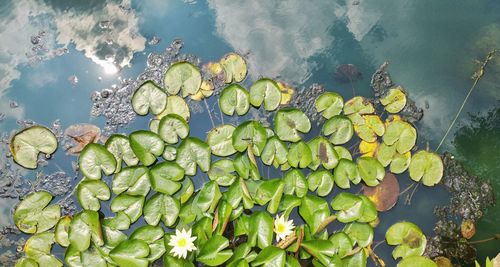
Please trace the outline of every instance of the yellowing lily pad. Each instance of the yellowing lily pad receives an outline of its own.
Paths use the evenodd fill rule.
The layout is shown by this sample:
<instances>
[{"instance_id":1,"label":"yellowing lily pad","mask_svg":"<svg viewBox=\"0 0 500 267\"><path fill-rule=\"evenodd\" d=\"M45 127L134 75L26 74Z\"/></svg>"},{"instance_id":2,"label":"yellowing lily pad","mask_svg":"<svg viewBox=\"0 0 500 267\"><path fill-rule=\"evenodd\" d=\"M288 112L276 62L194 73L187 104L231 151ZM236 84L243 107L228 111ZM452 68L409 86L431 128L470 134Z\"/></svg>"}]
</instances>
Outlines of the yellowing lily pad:
<instances>
[{"instance_id":1,"label":"yellowing lily pad","mask_svg":"<svg viewBox=\"0 0 500 267\"><path fill-rule=\"evenodd\" d=\"M426 245L427 241L426 237L419 228L414 223L408 222L402 221L404 222L399 222L393 225L387 230L386 234L386 238L387 244L392 245L398 246L394 249L392 254L394 259L405 258L411 256L418 256L422 255L425 250Z\"/></svg>"},{"instance_id":2,"label":"yellowing lily pad","mask_svg":"<svg viewBox=\"0 0 500 267\"><path fill-rule=\"evenodd\" d=\"M354 123L354 128L359 138L367 142L374 142L377 140L377 136L382 136L385 132L385 126L378 115L364 115L360 118L362 118L362 124Z\"/></svg>"},{"instance_id":3,"label":"yellowing lily pad","mask_svg":"<svg viewBox=\"0 0 500 267\"><path fill-rule=\"evenodd\" d=\"M10 143L10 151L15 162L25 168L34 169L37 167L37 161L39 153L45 153L47 158L56 151L58 145L55 135L48 129L42 126L32 126L21 131L15 134Z\"/></svg>"},{"instance_id":4,"label":"yellowing lily pad","mask_svg":"<svg viewBox=\"0 0 500 267\"><path fill-rule=\"evenodd\" d=\"M279 81L277 82L279 89L280 87L281 94L281 98L280 105L286 105L290 103L292 99L295 92L295 89L283 82L279 82Z\"/></svg>"},{"instance_id":5,"label":"yellowing lily pad","mask_svg":"<svg viewBox=\"0 0 500 267\"><path fill-rule=\"evenodd\" d=\"M221 59L220 63L224 69L225 75L225 83L237 82L238 83L244 80L246 76L247 72L247 66L245 61L239 54L233 53L229 53Z\"/></svg>"},{"instance_id":6,"label":"yellowing lily pad","mask_svg":"<svg viewBox=\"0 0 500 267\"><path fill-rule=\"evenodd\" d=\"M427 186L432 186L440 182L443 175L443 163L441 157L435 153L424 151L420 151L413 155L409 168L409 172L410 176L413 180L418 181L422 180L423 184Z\"/></svg>"},{"instance_id":7,"label":"yellowing lily pad","mask_svg":"<svg viewBox=\"0 0 500 267\"><path fill-rule=\"evenodd\" d=\"M393 88L389 89L388 93L384 97L380 99L380 103L384 106L386 111L390 113L397 113L399 112L405 107L407 99L403 89L401 86L400 86Z\"/></svg>"},{"instance_id":8,"label":"yellowing lily pad","mask_svg":"<svg viewBox=\"0 0 500 267\"><path fill-rule=\"evenodd\" d=\"M39 192L35 192L28 195L19 203L15 209L13 217L14 223L22 232L31 234L36 233L40 233L48 230L55 226L60 217L60 209L59 205L49 205L49 204L53 197L47 192L41 191Z\"/></svg>"},{"instance_id":9,"label":"yellowing lily pad","mask_svg":"<svg viewBox=\"0 0 500 267\"><path fill-rule=\"evenodd\" d=\"M395 145L397 153L403 154L411 150L415 146L417 135L415 128L409 123L404 121L397 120L389 123L383 136L383 140L385 144L391 146Z\"/></svg>"}]
</instances>

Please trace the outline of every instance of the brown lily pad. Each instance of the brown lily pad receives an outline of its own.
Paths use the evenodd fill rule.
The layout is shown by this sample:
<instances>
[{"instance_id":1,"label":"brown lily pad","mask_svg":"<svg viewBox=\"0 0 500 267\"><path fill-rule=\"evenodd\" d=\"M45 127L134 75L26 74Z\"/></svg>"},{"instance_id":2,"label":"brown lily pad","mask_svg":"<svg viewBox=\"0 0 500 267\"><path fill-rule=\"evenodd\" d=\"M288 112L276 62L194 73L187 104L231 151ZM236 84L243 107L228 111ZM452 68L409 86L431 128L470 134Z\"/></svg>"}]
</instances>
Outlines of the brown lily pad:
<instances>
[{"instance_id":1,"label":"brown lily pad","mask_svg":"<svg viewBox=\"0 0 500 267\"><path fill-rule=\"evenodd\" d=\"M101 135L101 130L96 126L92 124L84 123L79 124L74 124L70 126L65 130L64 135L70 138L69 144L69 148L67 150L68 153L74 155L78 155L87 144L96 142L100 139Z\"/></svg>"},{"instance_id":2,"label":"brown lily pad","mask_svg":"<svg viewBox=\"0 0 500 267\"><path fill-rule=\"evenodd\" d=\"M468 239L472 238L475 234L476 232L476 228L474 223L475 222L469 219L465 219L462 223L460 229L461 229L461 233L464 238Z\"/></svg>"},{"instance_id":3,"label":"brown lily pad","mask_svg":"<svg viewBox=\"0 0 500 267\"><path fill-rule=\"evenodd\" d=\"M380 184L374 187L363 186L363 194L369 198L375 205L378 211L386 211L391 209L397 202L399 196L400 188L399 183L395 175L391 173L387 172L384 178Z\"/></svg>"}]
</instances>

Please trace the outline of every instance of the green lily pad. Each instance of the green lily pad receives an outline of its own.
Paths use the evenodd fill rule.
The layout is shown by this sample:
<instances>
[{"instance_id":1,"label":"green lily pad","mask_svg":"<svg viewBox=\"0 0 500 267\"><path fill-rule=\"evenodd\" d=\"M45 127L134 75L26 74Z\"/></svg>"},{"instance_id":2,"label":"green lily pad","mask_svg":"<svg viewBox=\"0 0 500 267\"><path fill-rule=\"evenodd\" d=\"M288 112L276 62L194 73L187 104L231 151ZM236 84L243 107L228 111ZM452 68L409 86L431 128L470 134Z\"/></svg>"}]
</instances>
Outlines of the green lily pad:
<instances>
[{"instance_id":1,"label":"green lily pad","mask_svg":"<svg viewBox=\"0 0 500 267\"><path fill-rule=\"evenodd\" d=\"M359 96L356 96L345 102L344 107L344 114L348 116L350 118L354 125L359 125L363 124L364 120L361 116L367 114L372 114L376 111L372 103L368 100L363 97Z\"/></svg>"},{"instance_id":2,"label":"green lily pad","mask_svg":"<svg viewBox=\"0 0 500 267\"><path fill-rule=\"evenodd\" d=\"M301 247L303 248L310 254L324 265L329 267L331 262L331 257L335 255L337 250L334 245L332 241L328 240L306 240L301 243Z\"/></svg>"},{"instance_id":3,"label":"green lily pad","mask_svg":"<svg viewBox=\"0 0 500 267\"><path fill-rule=\"evenodd\" d=\"M164 230L159 226L144 225L136 229L130 236L131 240L135 239L144 241L148 244L150 251L148 258L149 262L153 262L161 257L166 251L165 244L163 238L164 234Z\"/></svg>"},{"instance_id":4,"label":"green lily pad","mask_svg":"<svg viewBox=\"0 0 500 267\"><path fill-rule=\"evenodd\" d=\"M98 212L89 210L85 210L80 212L74 216L71 222L68 235L69 236L70 246L78 251L85 251L90 247L91 241L96 245L100 246L104 245L104 241Z\"/></svg>"},{"instance_id":5,"label":"green lily pad","mask_svg":"<svg viewBox=\"0 0 500 267\"><path fill-rule=\"evenodd\" d=\"M240 153L242 154L239 154L234 158L233 163L235 169L239 176L245 179L251 178L255 180L259 180L261 178L258 167L251 162L247 154Z\"/></svg>"},{"instance_id":6,"label":"green lily pad","mask_svg":"<svg viewBox=\"0 0 500 267\"><path fill-rule=\"evenodd\" d=\"M83 180L77 187L76 193L78 201L80 205L83 209L97 211L101 208L100 201L105 201L109 200L111 194L107 184L100 180Z\"/></svg>"},{"instance_id":7,"label":"green lily pad","mask_svg":"<svg viewBox=\"0 0 500 267\"><path fill-rule=\"evenodd\" d=\"M296 143L291 144L287 157L287 160L290 165L291 166L295 168L299 167L300 168L306 168L312 162L313 158L312 152L310 148L305 142L301 141Z\"/></svg>"},{"instance_id":8,"label":"green lily pad","mask_svg":"<svg viewBox=\"0 0 500 267\"><path fill-rule=\"evenodd\" d=\"M232 116L236 110L237 115L241 116L247 113L249 109L250 105L249 98L249 94L247 90L241 86L237 84L232 84L223 89L220 96L219 101L219 106L221 111L228 116Z\"/></svg>"},{"instance_id":9,"label":"green lily pad","mask_svg":"<svg viewBox=\"0 0 500 267\"><path fill-rule=\"evenodd\" d=\"M403 89L401 86L400 86L393 88L389 89L388 93L384 97L380 99L380 103L384 106L386 111L390 113L397 113L401 111L406 105L407 99Z\"/></svg>"},{"instance_id":10,"label":"green lily pad","mask_svg":"<svg viewBox=\"0 0 500 267\"><path fill-rule=\"evenodd\" d=\"M176 257L171 256L168 253L164 255L163 260L163 266L168 267L195 267L195 265L190 261L185 259L181 259Z\"/></svg>"},{"instance_id":11,"label":"green lily pad","mask_svg":"<svg viewBox=\"0 0 500 267\"><path fill-rule=\"evenodd\" d=\"M188 62L178 62L169 67L169 68L166 72L164 78L164 85L167 92L172 95L177 95L182 88L182 97L196 94L201 86L202 78L201 74L198 68L192 64Z\"/></svg>"},{"instance_id":12,"label":"green lily pad","mask_svg":"<svg viewBox=\"0 0 500 267\"><path fill-rule=\"evenodd\" d=\"M414 181L418 181L422 180L423 184L427 186L432 186L440 182L443 175L443 163L441 157L435 153L424 151L419 151L413 155L409 168L409 172L410 176Z\"/></svg>"},{"instance_id":13,"label":"green lily pad","mask_svg":"<svg viewBox=\"0 0 500 267\"><path fill-rule=\"evenodd\" d=\"M299 133L308 133L311 128L311 124L309 119L304 112L298 109L290 108L292 109L281 109L276 113L274 121L275 128L274 130L277 136L283 141L297 142L302 139Z\"/></svg>"},{"instance_id":14,"label":"green lily pad","mask_svg":"<svg viewBox=\"0 0 500 267\"><path fill-rule=\"evenodd\" d=\"M285 250L272 246L270 246L263 249L252 262L252 266L278 267L283 267L285 266L286 258L286 254Z\"/></svg>"},{"instance_id":15,"label":"green lily pad","mask_svg":"<svg viewBox=\"0 0 500 267\"><path fill-rule=\"evenodd\" d=\"M345 159L352 160L352 156L349 150L346 148L342 146L334 146L335 152L336 150L338 157L339 155L339 160L341 159Z\"/></svg>"},{"instance_id":16,"label":"green lily pad","mask_svg":"<svg viewBox=\"0 0 500 267\"><path fill-rule=\"evenodd\" d=\"M251 215L248 224L248 241L252 246L256 246L262 249L266 248L272 244L273 232L273 220L271 216L267 212L261 211L257 211Z\"/></svg>"},{"instance_id":17,"label":"green lily pad","mask_svg":"<svg viewBox=\"0 0 500 267\"><path fill-rule=\"evenodd\" d=\"M234 130L232 138L232 144L235 149L240 152L245 152L250 146L252 150L253 155L259 156L263 150L265 145L267 141L267 136L265 128L257 121L248 121L241 124Z\"/></svg>"},{"instance_id":18,"label":"green lily pad","mask_svg":"<svg viewBox=\"0 0 500 267\"><path fill-rule=\"evenodd\" d=\"M262 78L254 83L250 88L250 103L257 108L261 106L262 103L264 103L264 109L268 111L272 111L278 108L281 101L281 92L277 83L270 79L266 78Z\"/></svg>"},{"instance_id":19,"label":"green lily pad","mask_svg":"<svg viewBox=\"0 0 500 267\"><path fill-rule=\"evenodd\" d=\"M323 126L322 132L326 136L330 135L330 140L333 144L338 145L344 144L348 142L353 137L354 129L351 120L345 116L341 115L335 115L328 119Z\"/></svg>"},{"instance_id":20,"label":"green lily pad","mask_svg":"<svg viewBox=\"0 0 500 267\"><path fill-rule=\"evenodd\" d=\"M123 169L113 177L112 186L113 193L117 195L125 192L130 195L135 195L146 196L150 189L150 177L149 168L142 166L135 166L133 167L128 167Z\"/></svg>"},{"instance_id":21,"label":"green lily pad","mask_svg":"<svg viewBox=\"0 0 500 267\"><path fill-rule=\"evenodd\" d=\"M366 223L362 223L354 222L349 224L344 228L343 232L345 232L354 243L361 247L366 247L372 244L373 240L374 234L373 228L368 224Z\"/></svg>"},{"instance_id":22,"label":"green lily pad","mask_svg":"<svg viewBox=\"0 0 500 267\"><path fill-rule=\"evenodd\" d=\"M39 233L34 235L27 240L24 246L24 251L27 257L35 261L38 265L34 266L47 266L62 267L63 265L56 257L51 254L52 245L55 243L54 237L54 233L46 232L44 233Z\"/></svg>"},{"instance_id":23,"label":"green lily pad","mask_svg":"<svg viewBox=\"0 0 500 267\"><path fill-rule=\"evenodd\" d=\"M167 96L163 89L157 86L151 81L147 81L140 86L134 93L131 100L133 109L137 114L142 115L146 115L150 110L154 115L161 113L165 108L167 100Z\"/></svg>"},{"instance_id":24,"label":"green lily pad","mask_svg":"<svg viewBox=\"0 0 500 267\"><path fill-rule=\"evenodd\" d=\"M353 255L342 259L342 266L352 267L363 266L367 266L367 258L368 256L365 250L361 250Z\"/></svg>"},{"instance_id":25,"label":"green lily pad","mask_svg":"<svg viewBox=\"0 0 500 267\"><path fill-rule=\"evenodd\" d=\"M34 169L37 167L37 162L39 153L44 153L48 159L56 150L58 145L57 143L57 139L53 133L47 128L40 126L32 126L15 134L11 140L9 147L13 158L16 163L25 168Z\"/></svg>"},{"instance_id":26,"label":"green lily pad","mask_svg":"<svg viewBox=\"0 0 500 267\"><path fill-rule=\"evenodd\" d=\"M376 157L379 162L385 167L387 167L392 161L397 152L396 151L396 146L391 146L384 144L386 143L381 143L378 147L376 153Z\"/></svg>"},{"instance_id":27,"label":"green lily pad","mask_svg":"<svg viewBox=\"0 0 500 267\"><path fill-rule=\"evenodd\" d=\"M208 172L208 176L211 180L215 181L221 186L230 186L235 180L237 178L234 172L235 172L234 166L232 161L228 159L223 159L213 162L212 164L209 171Z\"/></svg>"},{"instance_id":28,"label":"green lily pad","mask_svg":"<svg viewBox=\"0 0 500 267\"><path fill-rule=\"evenodd\" d=\"M55 241L60 245L63 247L68 247L70 244L68 233L71 222L71 218L68 216L63 216L65 217L61 217L57 224L55 228L54 235L55 233Z\"/></svg>"},{"instance_id":29,"label":"green lily pad","mask_svg":"<svg viewBox=\"0 0 500 267\"><path fill-rule=\"evenodd\" d=\"M99 144L91 143L86 146L81 152L79 158L79 168L82 173L86 178L96 180L102 177L101 170L106 175L110 175L115 172L116 166L116 161L114 155L108 151L105 147Z\"/></svg>"},{"instance_id":30,"label":"green lily pad","mask_svg":"<svg viewBox=\"0 0 500 267\"><path fill-rule=\"evenodd\" d=\"M185 177L181 184L181 190L176 193L175 196L175 197L179 199L180 203L183 204L187 202L190 199L194 192L194 185L191 179L187 177Z\"/></svg>"},{"instance_id":31,"label":"green lily pad","mask_svg":"<svg viewBox=\"0 0 500 267\"><path fill-rule=\"evenodd\" d=\"M228 260L233 254L232 250L226 249L229 245L229 240L224 237L219 235L215 235L208 240L200 250L196 258L200 262L208 266L217 266L222 264Z\"/></svg>"},{"instance_id":32,"label":"green lily pad","mask_svg":"<svg viewBox=\"0 0 500 267\"><path fill-rule=\"evenodd\" d=\"M317 195L320 196L325 196L329 194L332 190L334 185L334 180L333 176L330 171L324 170L318 170L320 171L311 172L307 178L307 181L309 188L310 191L316 191Z\"/></svg>"},{"instance_id":33,"label":"green lily pad","mask_svg":"<svg viewBox=\"0 0 500 267\"><path fill-rule=\"evenodd\" d=\"M211 161L211 149L206 143L199 139L194 137L188 137L182 141L177 150L177 157L176 162L185 170L185 174L191 176L195 175L197 170L197 165L203 172L207 172L209 170Z\"/></svg>"},{"instance_id":34,"label":"green lily pad","mask_svg":"<svg viewBox=\"0 0 500 267\"><path fill-rule=\"evenodd\" d=\"M181 117L187 122L189 121L190 117L190 111L189 107L186 102L182 97L175 95L171 95L167 97L167 102L166 107L161 113L156 116L156 119L160 119L167 115L172 114L173 114L177 115Z\"/></svg>"},{"instance_id":35,"label":"green lily pad","mask_svg":"<svg viewBox=\"0 0 500 267\"><path fill-rule=\"evenodd\" d=\"M334 92L325 92L318 97L315 102L315 106L318 113L322 113L322 116L327 119L329 119L341 113L344 105L344 101L342 97L338 94Z\"/></svg>"},{"instance_id":36,"label":"green lily pad","mask_svg":"<svg viewBox=\"0 0 500 267\"><path fill-rule=\"evenodd\" d=\"M364 115L361 117L363 120L363 124L355 124L354 129L359 138L367 142L372 143L377 141L377 136L383 136L385 132L385 126L378 115Z\"/></svg>"},{"instance_id":37,"label":"green lily pad","mask_svg":"<svg viewBox=\"0 0 500 267\"><path fill-rule=\"evenodd\" d=\"M287 158L288 150L284 142L280 140L275 136L273 136L268 139L264 148L261 154L261 159L264 164L269 165L273 164L274 166L278 166L283 164L287 162Z\"/></svg>"},{"instance_id":38,"label":"green lily pad","mask_svg":"<svg viewBox=\"0 0 500 267\"><path fill-rule=\"evenodd\" d=\"M56 225L60 217L60 205L49 205L53 197L47 192L41 191L39 192L35 192L28 195L19 203L15 209L13 216L14 223L22 232L30 234L44 232L50 229Z\"/></svg>"},{"instance_id":39,"label":"green lily pad","mask_svg":"<svg viewBox=\"0 0 500 267\"><path fill-rule=\"evenodd\" d=\"M361 157L357 159L358 170L359 174L363 181L369 186L375 186L379 184L379 181L383 180L385 174L385 170L381 163L375 158L371 157Z\"/></svg>"},{"instance_id":40,"label":"green lily pad","mask_svg":"<svg viewBox=\"0 0 500 267\"><path fill-rule=\"evenodd\" d=\"M385 134L383 135L383 139L384 143L390 146L395 145L397 153L403 154L411 150L415 145L417 137L417 133L414 127L410 124L404 121L399 120L393 121L388 124Z\"/></svg>"},{"instance_id":41,"label":"green lily pad","mask_svg":"<svg viewBox=\"0 0 500 267\"><path fill-rule=\"evenodd\" d=\"M149 127L148 127L151 132L158 134L159 122L161 121L158 119L151 119L149 123ZM135 154L134 155L135 157Z\"/></svg>"},{"instance_id":42,"label":"green lily pad","mask_svg":"<svg viewBox=\"0 0 500 267\"><path fill-rule=\"evenodd\" d=\"M333 178L336 185L343 189L350 188L350 181L356 184L360 182L361 178L359 174L357 166L352 160L344 159L340 159L338 164L333 173Z\"/></svg>"},{"instance_id":43,"label":"green lily pad","mask_svg":"<svg viewBox=\"0 0 500 267\"><path fill-rule=\"evenodd\" d=\"M244 80L247 74L247 65L245 61L239 54L233 53L228 53L221 59L220 63L224 69L225 77L225 83L237 82L238 83Z\"/></svg>"},{"instance_id":44,"label":"green lily pad","mask_svg":"<svg viewBox=\"0 0 500 267\"><path fill-rule=\"evenodd\" d=\"M423 256L410 256L405 258L398 263L397 267L437 267L439 266L435 262L430 259Z\"/></svg>"},{"instance_id":45,"label":"green lily pad","mask_svg":"<svg viewBox=\"0 0 500 267\"><path fill-rule=\"evenodd\" d=\"M386 238L387 244L397 246L393 251L392 255L394 259L405 258L411 256L418 256L422 255L425 250L426 245L427 241L426 237L418 227L414 224L410 222L406 222L402 221L392 225L386 232Z\"/></svg>"},{"instance_id":46,"label":"green lily pad","mask_svg":"<svg viewBox=\"0 0 500 267\"><path fill-rule=\"evenodd\" d=\"M131 223L132 223L138 220L142 214L142 210L144 203L144 196L133 196L123 193L114 198L111 202L110 208L112 212L118 213L119 212L124 212L129 218Z\"/></svg>"},{"instance_id":47,"label":"green lily pad","mask_svg":"<svg viewBox=\"0 0 500 267\"><path fill-rule=\"evenodd\" d=\"M337 250L337 254L342 258L346 256L352 249L354 245L354 241L345 233L343 232L336 232L330 236L329 240L331 240Z\"/></svg>"},{"instance_id":48,"label":"green lily pad","mask_svg":"<svg viewBox=\"0 0 500 267\"><path fill-rule=\"evenodd\" d=\"M222 125L212 129L207 136L207 142L211 149L212 154L218 156L225 157L234 154L236 151L233 146L232 142L232 138L235 128L234 126L228 124Z\"/></svg>"},{"instance_id":49,"label":"green lily pad","mask_svg":"<svg viewBox=\"0 0 500 267\"><path fill-rule=\"evenodd\" d=\"M342 192L335 196L331 203L332 209L337 210L336 216L338 221L345 223L353 222L357 220L361 217L362 213L362 207L363 203L361 198L359 196L346 192Z\"/></svg>"},{"instance_id":50,"label":"green lily pad","mask_svg":"<svg viewBox=\"0 0 500 267\"><path fill-rule=\"evenodd\" d=\"M311 195L307 195L302 199L302 203L299 207L299 214L309 226L312 232L315 233L320 229L320 227L330 215L330 209L326 200L317 196Z\"/></svg>"},{"instance_id":51,"label":"green lily pad","mask_svg":"<svg viewBox=\"0 0 500 267\"><path fill-rule=\"evenodd\" d=\"M108 265L106 261L106 260L95 247L92 247L88 250L80 253L81 262L83 267L84 266L107 267Z\"/></svg>"},{"instance_id":52,"label":"green lily pad","mask_svg":"<svg viewBox=\"0 0 500 267\"><path fill-rule=\"evenodd\" d=\"M293 195L294 194L298 197L304 197L307 193L308 188L308 184L306 179L304 175L301 171L297 169L293 169L293 170L287 172L283 177L283 181L285 185L284 188L284 193L289 195Z\"/></svg>"},{"instance_id":53,"label":"green lily pad","mask_svg":"<svg viewBox=\"0 0 500 267\"><path fill-rule=\"evenodd\" d=\"M110 251L109 255L115 262L121 266L136 267L146 267L149 265L149 261L147 258L150 252L150 249L148 245L145 241L137 239L133 239L129 240L126 240L122 242L116 247Z\"/></svg>"},{"instance_id":54,"label":"green lily pad","mask_svg":"<svg viewBox=\"0 0 500 267\"><path fill-rule=\"evenodd\" d=\"M399 174L404 172L410 166L411 160L411 152L407 152L403 154L395 153L391 162L390 167L390 171L395 174Z\"/></svg>"},{"instance_id":55,"label":"green lily pad","mask_svg":"<svg viewBox=\"0 0 500 267\"><path fill-rule=\"evenodd\" d=\"M213 181L211 181L204 184L203 186L198 192L193 202L196 207L202 212L206 212L213 213L219 201L222 196L220 189L217 183Z\"/></svg>"},{"instance_id":56,"label":"green lily pad","mask_svg":"<svg viewBox=\"0 0 500 267\"><path fill-rule=\"evenodd\" d=\"M119 213L118 211L115 217L108 217L103 220L103 227L105 226L109 228L111 228L115 230L126 230L130 228L130 219L124 212L120 211Z\"/></svg>"},{"instance_id":57,"label":"green lily pad","mask_svg":"<svg viewBox=\"0 0 500 267\"><path fill-rule=\"evenodd\" d=\"M227 225L230 221L232 215L233 209L230 203L223 199L219 202L219 204L217 208L216 214L218 221L218 222L215 229L214 234L222 236L226 230Z\"/></svg>"},{"instance_id":58,"label":"green lily pad","mask_svg":"<svg viewBox=\"0 0 500 267\"><path fill-rule=\"evenodd\" d=\"M262 182L258 187L256 191L254 199L255 199L256 203L262 206L268 203L267 211L272 214L276 213L278 209L281 199L283 195L285 185L281 179L269 179Z\"/></svg>"},{"instance_id":59,"label":"green lily pad","mask_svg":"<svg viewBox=\"0 0 500 267\"><path fill-rule=\"evenodd\" d=\"M37 262L35 260L28 258L22 257L24 258L20 258L16 263L14 267L37 267L39 266Z\"/></svg>"},{"instance_id":60,"label":"green lily pad","mask_svg":"<svg viewBox=\"0 0 500 267\"><path fill-rule=\"evenodd\" d=\"M338 156L332 145L326 138L321 136L318 136L308 142L308 146L309 146L311 150L312 160L309 166L312 170L316 170L320 164L326 169L330 170L337 166L338 162Z\"/></svg>"},{"instance_id":61,"label":"green lily pad","mask_svg":"<svg viewBox=\"0 0 500 267\"><path fill-rule=\"evenodd\" d=\"M301 205L301 198L297 196L285 194L283 198L278 209L279 212L283 212L282 215L286 218L288 218L293 210L295 208Z\"/></svg>"},{"instance_id":62,"label":"green lily pad","mask_svg":"<svg viewBox=\"0 0 500 267\"><path fill-rule=\"evenodd\" d=\"M108 151L113 154L117 163L117 167L115 171L116 172L120 171L122 163L122 161L126 163L126 165L130 166L134 166L138 164L139 160L135 155L130 146L129 140L126 136L118 134L113 134L106 140L105 146Z\"/></svg>"},{"instance_id":63,"label":"green lily pad","mask_svg":"<svg viewBox=\"0 0 500 267\"><path fill-rule=\"evenodd\" d=\"M139 160L146 166L152 165L156 161L158 156L162 155L164 148L164 143L162 139L156 134L150 131L142 130L133 132L129 135L130 145L133 151Z\"/></svg>"},{"instance_id":64,"label":"green lily pad","mask_svg":"<svg viewBox=\"0 0 500 267\"><path fill-rule=\"evenodd\" d=\"M168 114L161 119L159 125L158 130L158 134L165 142L170 144L174 144L178 142L179 138L183 139L187 137L189 133L189 127L187 123L183 118L178 115L174 114Z\"/></svg>"},{"instance_id":65,"label":"green lily pad","mask_svg":"<svg viewBox=\"0 0 500 267\"><path fill-rule=\"evenodd\" d=\"M177 155L177 151L176 147L172 146L165 146L162 156L166 161L173 161L175 160Z\"/></svg>"}]
</instances>

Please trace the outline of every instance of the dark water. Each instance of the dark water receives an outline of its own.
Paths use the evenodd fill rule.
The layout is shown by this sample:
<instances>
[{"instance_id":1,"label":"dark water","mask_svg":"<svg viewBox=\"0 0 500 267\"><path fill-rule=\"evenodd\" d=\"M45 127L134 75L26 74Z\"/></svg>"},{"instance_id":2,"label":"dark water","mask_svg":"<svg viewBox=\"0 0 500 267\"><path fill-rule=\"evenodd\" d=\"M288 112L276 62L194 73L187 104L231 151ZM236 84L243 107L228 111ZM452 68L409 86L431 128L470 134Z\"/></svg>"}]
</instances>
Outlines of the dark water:
<instances>
[{"instance_id":1,"label":"dark water","mask_svg":"<svg viewBox=\"0 0 500 267\"><path fill-rule=\"evenodd\" d=\"M478 67L473 60L483 58L487 52L495 48L500 49L500 2L464 0L423 1L361 1L299 0L277 1L214 0L206 1L170 0L128 1L72 1L0 0L0 111L6 116L0 124L1 132L9 132L18 128L16 120L29 119L48 126L58 118L64 128L74 123L89 122L103 126L103 119L89 117L92 91L108 88L123 78L134 78L144 70L148 53L163 51L175 37L184 40L183 52L195 54L204 62L217 60L227 52L234 51L248 55L250 81L262 76L278 78L298 88L315 83L324 84L328 90L337 91L347 98L355 93L368 96L372 94L369 84L371 74L385 61L390 62L389 69L396 83L403 85L419 106L424 107L424 119L417 125L422 143L429 142L430 149L436 147L472 84L471 76ZM500 59L491 63L466 105L463 112L440 152L447 150L455 153L473 173L491 181L498 193L500 186L500 114ZM400 201L391 213L382 213L378 239L389 225L402 218L414 221L429 235L436 220L432 213L433 206L448 202L444 188L420 188L409 207ZM499 231L500 206L490 210L479 226L476 239L486 238ZM361 80L348 84L337 82L333 75L337 64L355 64L363 75ZM71 160L60 150L42 171L48 173L62 169L71 173ZM192 124L196 134L201 135L212 126L206 123L206 113L194 116ZM500 242L478 245L480 259L499 253ZM121 131L147 127L147 120L138 119ZM15 201L1 200L0 209L7 215ZM381 247L380 254L386 259L390 259L390 249ZM0 224L9 224L10 216L0 216ZM9 101L14 101L20 105L11 109ZM35 177L35 172L26 172L26 177ZM156 45L153 37L161 40Z\"/></svg>"}]
</instances>

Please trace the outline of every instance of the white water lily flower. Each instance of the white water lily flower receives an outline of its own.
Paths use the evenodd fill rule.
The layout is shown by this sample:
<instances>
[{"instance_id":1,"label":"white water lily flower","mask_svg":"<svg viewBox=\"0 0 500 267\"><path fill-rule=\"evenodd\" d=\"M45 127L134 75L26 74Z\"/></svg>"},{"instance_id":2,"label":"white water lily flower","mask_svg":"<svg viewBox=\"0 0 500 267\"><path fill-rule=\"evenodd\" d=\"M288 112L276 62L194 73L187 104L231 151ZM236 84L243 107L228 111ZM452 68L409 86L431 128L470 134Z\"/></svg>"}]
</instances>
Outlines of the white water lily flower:
<instances>
[{"instance_id":1,"label":"white water lily flower","mask_svg":"<svg viewBox=\"0 0 500 267\"><path fill-rule=\"evenodd\" d=\"M274 231L276 234L276 241L278 242L281 240L283 240L288 236L293 233L293 230L295 227L292 220L285 221L284 215L281 216L281 217L277 215L274 221Z\"/></svg>"},{"instance_id":2,"label":"white water lily flower","mask_svg":"<svg viewBox=\"0 0 500 267\"><path fill-rule=\"evenodd\" d=\"M187 232L184 228L181 232L177 228L176 230L176 234L172 236L168 244L168 245L173 247L171 251L169 252L175 257L181 258L185 259L187 257L187 253L197 249L194 244L193 242L198 237L191 237L192 232L190 228Z\"/></svg>"}]
</instances>

